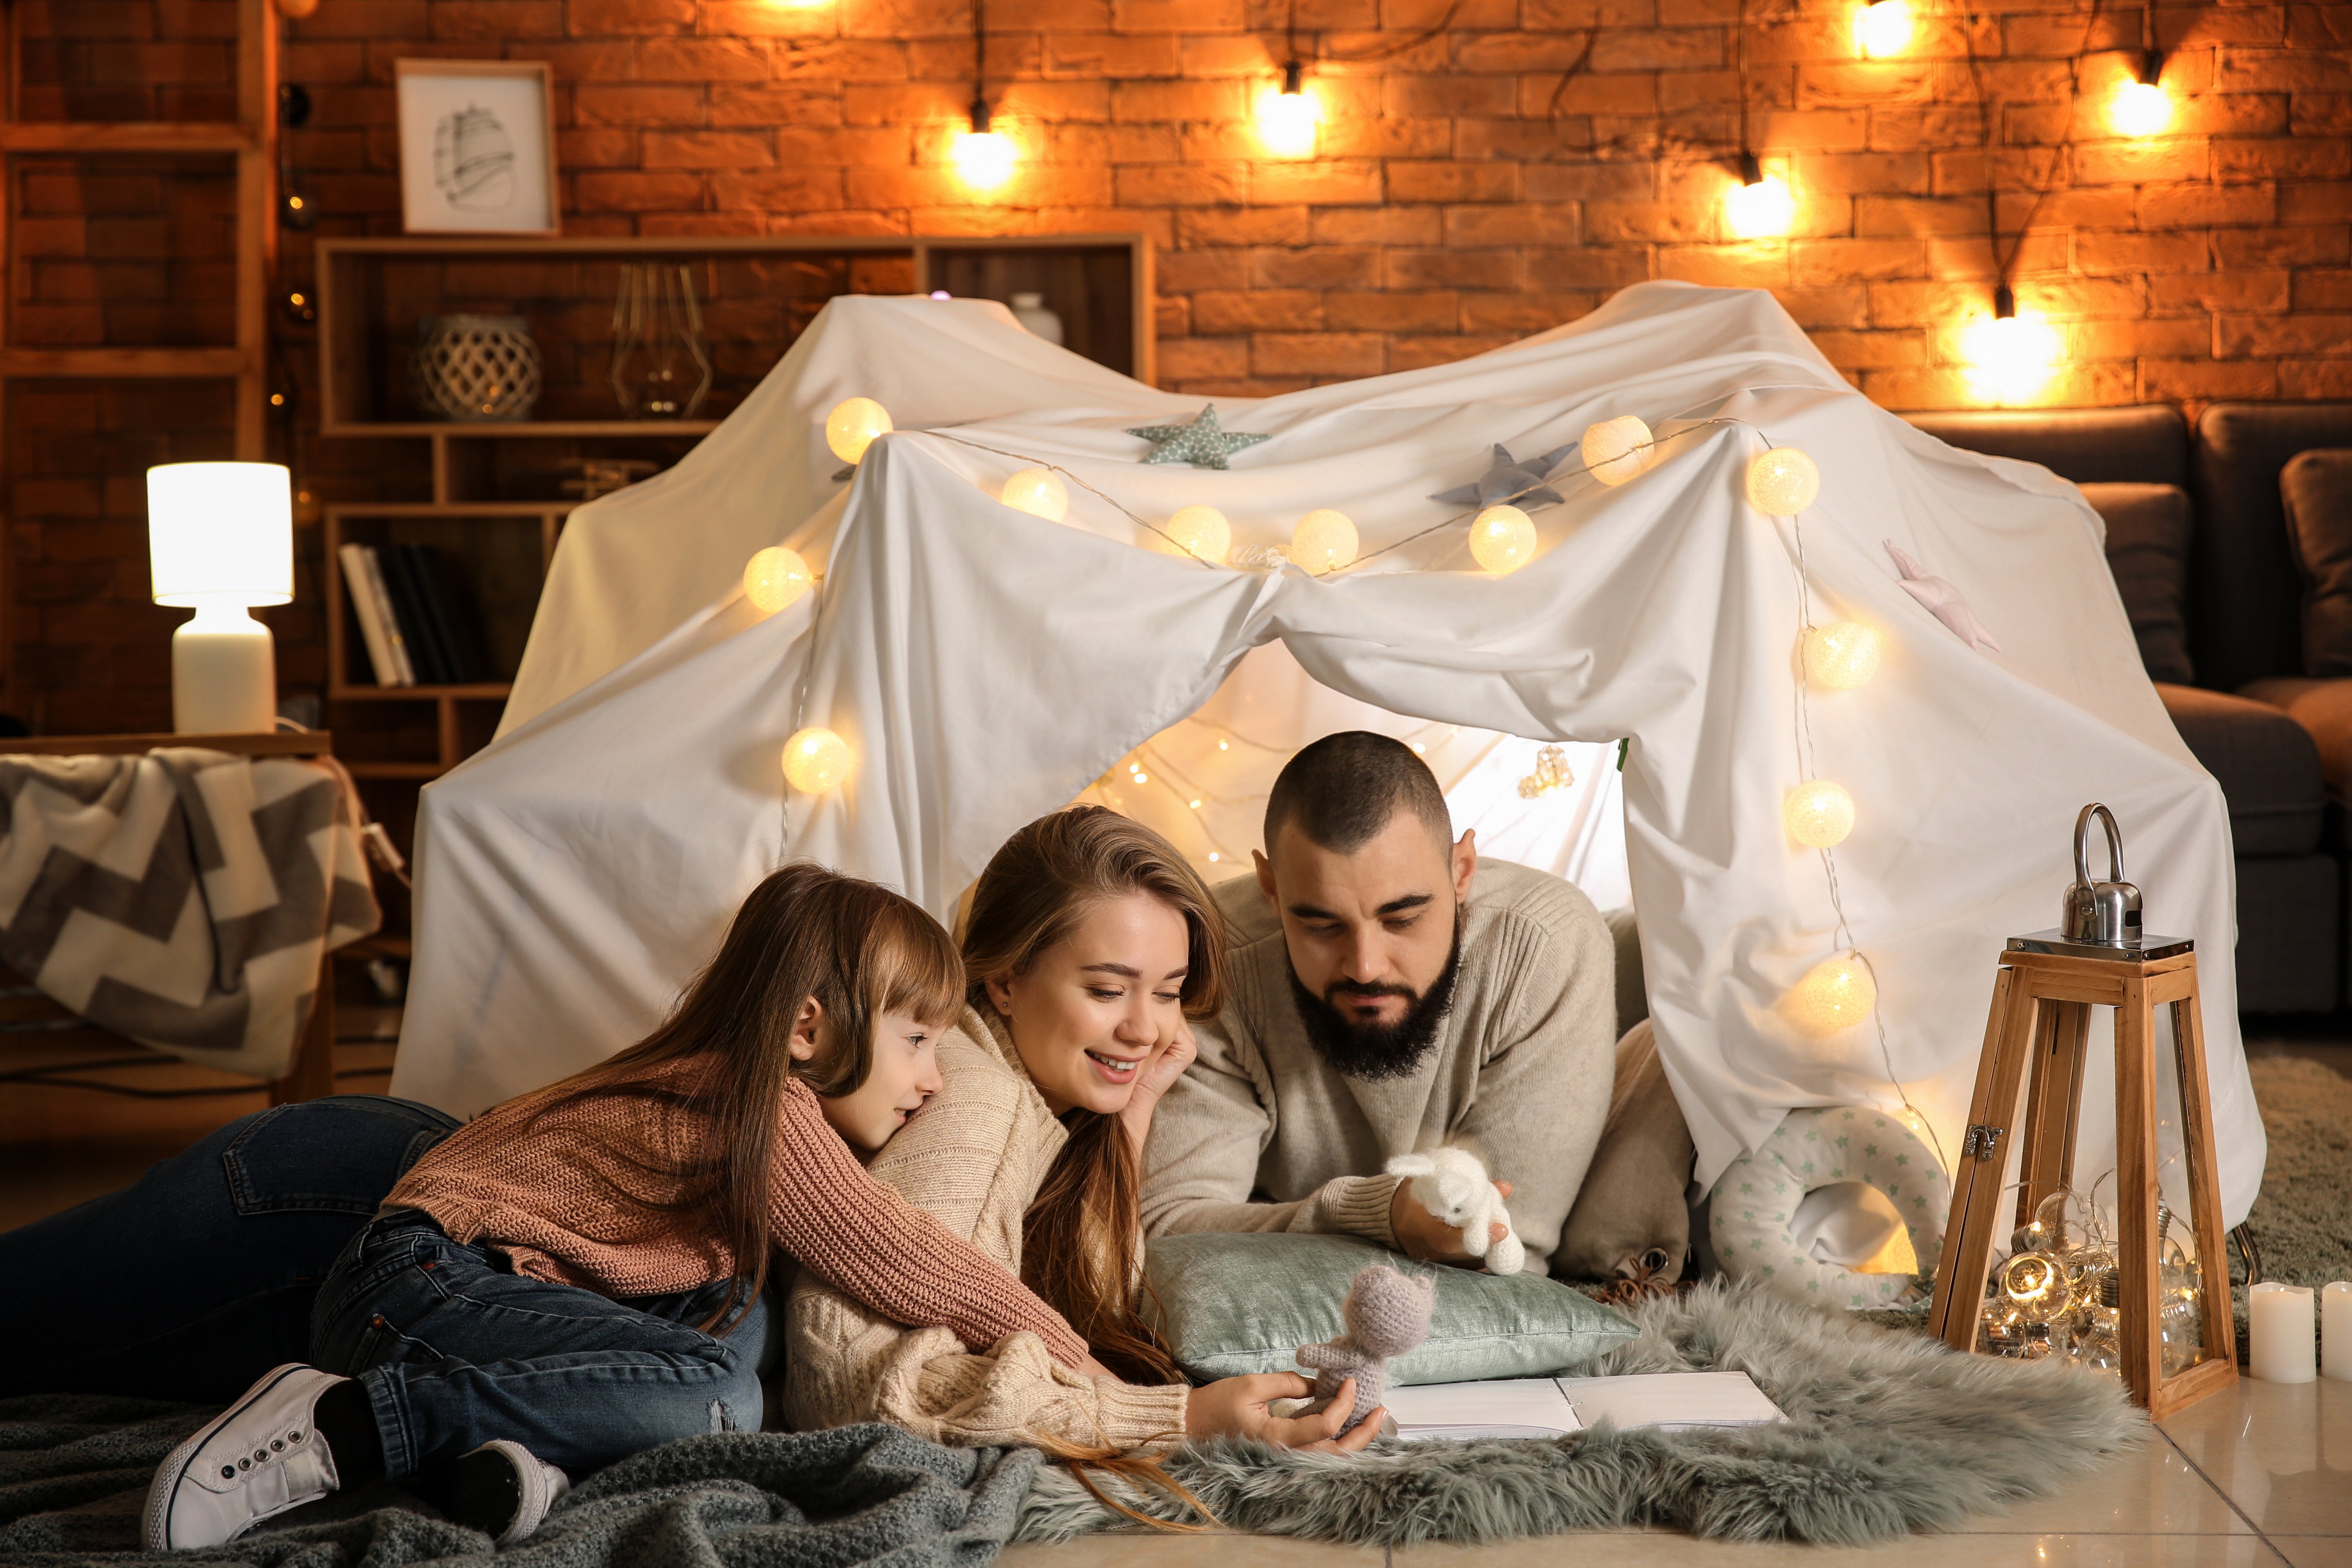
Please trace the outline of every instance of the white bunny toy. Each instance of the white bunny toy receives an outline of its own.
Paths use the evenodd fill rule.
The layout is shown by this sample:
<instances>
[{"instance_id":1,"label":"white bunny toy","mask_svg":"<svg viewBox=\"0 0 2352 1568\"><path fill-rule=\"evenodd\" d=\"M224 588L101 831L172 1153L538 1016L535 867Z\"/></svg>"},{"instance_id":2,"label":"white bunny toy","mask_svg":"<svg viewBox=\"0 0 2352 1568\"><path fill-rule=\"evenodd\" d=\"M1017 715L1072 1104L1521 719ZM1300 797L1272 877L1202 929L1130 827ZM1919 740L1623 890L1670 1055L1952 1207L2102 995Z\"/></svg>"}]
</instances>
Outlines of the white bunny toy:
<instances>
[{"instance_id":1,"label":"white bunny toy","mask_svg":"<svg viewBox=\"0 0 2352 1568\"><path fill-rule=\"evenodd\" d=\"M1525 1263L1525 1250L1511 1224L1501 1193L1488 1178L1481 1158L1468 1150L1441 1146L1424 1152L1392 1157L1384 1167L1389 1174L1409 1178L1406 1188L1412 1198L1444 1225L1462 1230L1465 1251L1484 1259L1487 1272L1498 1275L1519 1273ZM1491 1240L1491 1226L1499 1223L1507 1228L1501 1240Z\"/></svg>"}]
</instances>

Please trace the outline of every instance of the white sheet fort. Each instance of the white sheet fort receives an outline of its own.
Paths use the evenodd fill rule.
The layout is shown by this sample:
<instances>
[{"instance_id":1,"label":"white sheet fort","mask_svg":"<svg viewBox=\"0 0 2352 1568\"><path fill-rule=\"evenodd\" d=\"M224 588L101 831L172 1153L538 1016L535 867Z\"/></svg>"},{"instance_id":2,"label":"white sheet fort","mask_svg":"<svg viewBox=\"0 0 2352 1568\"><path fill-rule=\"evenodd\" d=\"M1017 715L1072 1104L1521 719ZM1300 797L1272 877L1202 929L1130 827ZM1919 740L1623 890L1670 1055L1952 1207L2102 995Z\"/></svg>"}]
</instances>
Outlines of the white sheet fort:
<instances>
[{"instance_id":1,"label":"white sheet fort","mask_svg":"<svg viewBox=\"0 0 2352 1568\"><path fill-rule=\"evenodd\" d=\"M2149 930L2197 939L2224 1208L2234 1224L2253 1201L2265 1151L2235 1018L2232 850L2221 794L2178 738L2147 678L2101 552L2101 523L2071 486L2036 467L1954 451L1865 401L1764 293L1648 283L1573 323L1454 364L1215 406L1225 427L1266 435L1222 470L1150 464L1128 426L1191 419L1206 400L1156 392L1029 336L992 302L836 298L740 409L670 472L579 510L565 531L500 738L423 794L415 961L394 1091L468 1113L606 1057L651 1027L766 870L803 856L899 887L944 919L1004 836L1134 758L1108 786L1215 874L1246 860L1265 785L1289 749L1365 721L1419 740L1471 816L1512 807L1496 835L1556 868L1591 875L1621 737L1624 855L1662 1055L1695 1134L1702 1183L1801 1105L1914 1102L1956 1151L2003 938L2054 924L2079 807L2105 800L2121 822ZM1655 466L1615 488L1575 473L1537 518L1536 559L1502 578L1474 568L1456 506L1428 499L1485 473L1496 443L1522 459L1576 443L1589 424L1629 413L1660 433ZM1743 499L1746 466L1768 438L1818 460L1820 499L1798 519L1813 619L1856 618L1881 630L1885 658L1867 686L1810 695L1810 734L1798 725L1799 534ZM1139 525L1201 501L1232 519L1236 552L1284 543L1302 513L1333 506L1356 521L1364 559L1341 574L1204 565ZM1882 1021L1811 1039L1775 1007L1796 980L1851 942L1875 969ZM1858 824L1834 854L1849 937L1840 931L1822 858L1786 836L1783 793L1815 775L1851 791ZM779 748L803 723L836 730L856 756L846 784L819 798L786 791ZM790 542L824 576L820 591L762 620L738 585L749 555ZM1962 592L2002 651L1969 647L1900 585L1887 541ZM899 426L841 483L821 425L848 395L878 398ZM2094 1048L2077 1172L2113 1168L2112 1058ZM1508 785L1538 742L1572 742L1581 793L1521 803ZM1077 479L1058 524L999 503L1003 479L1040 460Z\"/></svg>"}]
</instances>

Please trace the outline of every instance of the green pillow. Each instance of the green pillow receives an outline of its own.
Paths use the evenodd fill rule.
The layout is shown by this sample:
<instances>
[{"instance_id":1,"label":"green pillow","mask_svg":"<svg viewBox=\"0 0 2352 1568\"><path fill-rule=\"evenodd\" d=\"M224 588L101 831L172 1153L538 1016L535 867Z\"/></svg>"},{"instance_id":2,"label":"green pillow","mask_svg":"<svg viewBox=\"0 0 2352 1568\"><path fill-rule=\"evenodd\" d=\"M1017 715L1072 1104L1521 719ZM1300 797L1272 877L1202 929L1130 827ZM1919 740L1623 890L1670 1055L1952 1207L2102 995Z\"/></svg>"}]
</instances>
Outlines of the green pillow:
<instances>
[{"instance_id":1,"label":"green pillow","mask_svg":"<svg viewBox=\"0 0 2352 1568\"><path fill-rule=\"evenodd\" d=\"M1159 1325L1185 1372L1203 1381L1246 1373L1295 1371L1297 1348L1334 1338L1345 1330L1340 1306L1357 1272L1381 1261L1410 1275L1435 1276L1437 1283L1430 1336L1420 1348L1389 1363L1388 1382L1402 1385L1549 1374L1581 1365L1639 1332L1628 1319L1571 1289L1532 1272L1503 1277L1419 1262L1356 1238L1326 1235L1201 1233L1160 1237L1149 1243L1145 1272L1160 1309Z\"/></svg>"}]
</instances>

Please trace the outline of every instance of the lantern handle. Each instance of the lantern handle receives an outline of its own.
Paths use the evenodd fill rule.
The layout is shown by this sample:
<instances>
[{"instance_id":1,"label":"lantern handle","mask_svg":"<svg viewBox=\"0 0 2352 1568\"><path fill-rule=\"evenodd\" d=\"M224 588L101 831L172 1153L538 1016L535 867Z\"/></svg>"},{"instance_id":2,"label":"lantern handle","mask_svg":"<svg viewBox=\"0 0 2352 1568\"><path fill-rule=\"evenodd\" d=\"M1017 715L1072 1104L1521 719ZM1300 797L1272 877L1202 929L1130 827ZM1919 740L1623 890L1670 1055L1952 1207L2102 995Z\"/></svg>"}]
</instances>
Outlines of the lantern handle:
<instances>
[{"instance_id":1,"label":"lantern handle","mask_svg":"<svg viewBox=\"0 0 2352 1568\"><path fill-rule=\"evenodd\" d=\"M2110 855L2110 881L2119 883L2126 880L2119 830L2113 815L2104 804L2093 803L2084 807L2078 816L2074 836L2074 861L2078 886L2089 887L2093 884L2088 867L2088 829L2095 815L2104 826Z\"/></svg>"}]
</instances>

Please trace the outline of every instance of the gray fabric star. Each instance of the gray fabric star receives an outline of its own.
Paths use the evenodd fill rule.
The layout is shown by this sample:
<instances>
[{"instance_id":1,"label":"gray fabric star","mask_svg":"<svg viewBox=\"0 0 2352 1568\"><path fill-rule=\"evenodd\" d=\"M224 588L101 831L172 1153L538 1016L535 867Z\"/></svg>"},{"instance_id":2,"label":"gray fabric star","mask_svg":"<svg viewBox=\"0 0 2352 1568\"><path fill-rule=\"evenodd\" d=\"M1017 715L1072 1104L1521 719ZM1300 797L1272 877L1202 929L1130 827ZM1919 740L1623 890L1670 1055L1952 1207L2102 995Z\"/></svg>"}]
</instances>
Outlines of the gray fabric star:
<instances>
[{"instance_id":1,"label":"gray fabric star","mask_svg":"<svg viewBox=\"0 0 2352 1568\"><path fill-rule=\"evenodd\" d=\"M1127 433L1154 443L1153 448L1141 461L1150 464L1183 463L1217 469L1228 469L1228 455L1270 438L1267 435L1222 432L1213 404L1205 406L1197 418L1185 424L1129 428Z\"/></svg>"},{"instance_id":2,"label":"gray fabric star","mask_svg":"<svg viewBox=\"0 0 2352 1568\"><path fill-rule=\"evenodd\" d=\"M1507 449L1499 444L1493 447L1490 469L1475 482L1433 495L1428 499L1445 504L1481 508L1506 500L1523 507L1538 503L1559 503L1564 500L1560 493L1542 482L1554 466L1574 447L1564 445L1524 464L1516 462Z\"/></svg>"}]
</instances>

